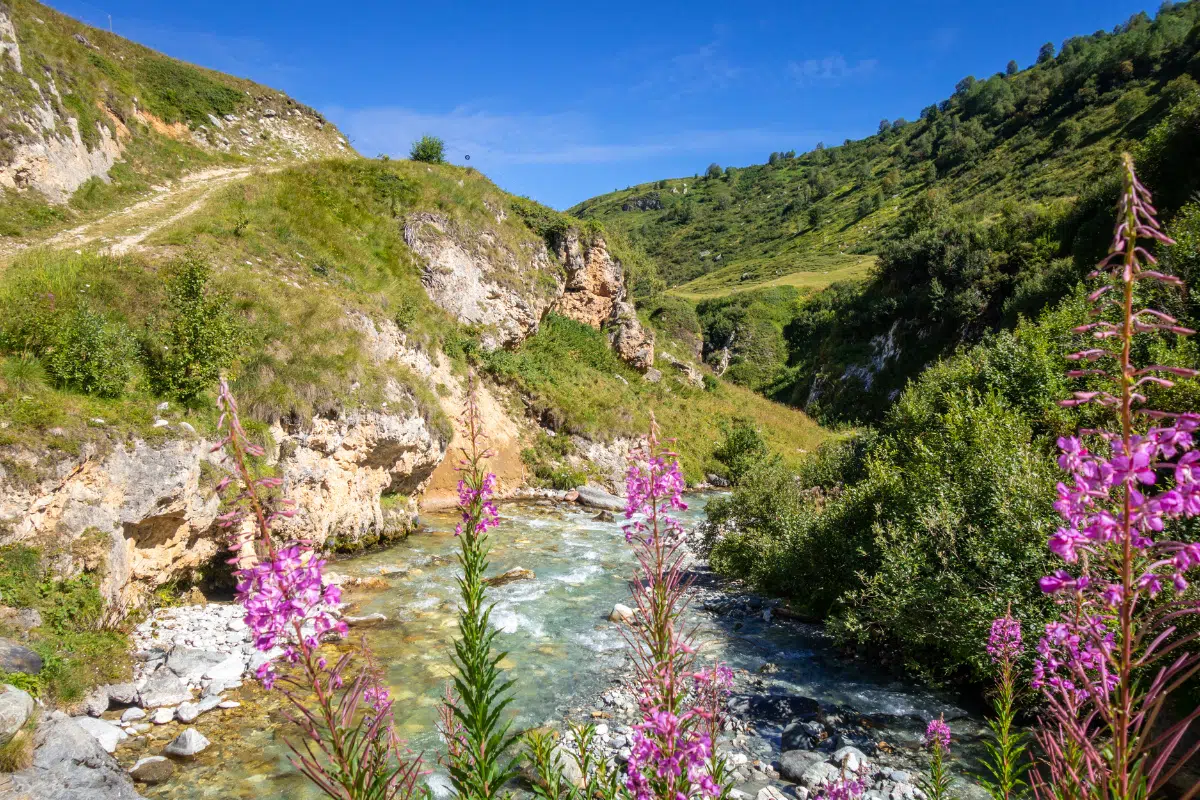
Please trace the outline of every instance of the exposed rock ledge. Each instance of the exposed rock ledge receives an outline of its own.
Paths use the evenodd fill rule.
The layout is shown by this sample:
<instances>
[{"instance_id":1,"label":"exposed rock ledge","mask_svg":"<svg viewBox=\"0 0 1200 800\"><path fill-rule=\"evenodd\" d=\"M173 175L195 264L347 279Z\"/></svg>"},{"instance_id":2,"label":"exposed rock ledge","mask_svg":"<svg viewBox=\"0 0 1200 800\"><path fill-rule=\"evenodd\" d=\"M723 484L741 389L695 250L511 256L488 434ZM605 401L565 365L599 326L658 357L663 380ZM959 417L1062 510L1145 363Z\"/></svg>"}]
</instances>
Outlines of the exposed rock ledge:
<instances>
[{"instance_id":1,"label":"exposed rock ledge","mask_svg":"<svg viewBox=\"0 0 1200 800\"><path fill-rule=\"evenodd\" d=\"M214 524L220 504L212 488L220 455L210 453L211 442L180 431L181 437L158 445L140 441L116 445L106 454L89 453L58 465L56 478L24 488L0 469L0 545L29 541L59 555L63 573L98 568L103 575L102 591L110 601L136 607L153 588L209 562L225 545L225 534ZM278 427L273 430L279 447L273 457L287 496L296 502L298 511L283 530L325 544L353 545L370 543L397 531L380 506L382 492L417 493L444 455L447 442L417 411L400 411L401 403L392 404L397 410L352 412L333 419L315 418L308 430L288 434ZM6 456L19 462L32 454L10 453Z\"/></svg>"},{"instance_id":2,"label":"exposed rock ledge","mask_svg":"<svg viewBox=\"0 0 1200 800\"><path fill-rule=\"evenodd\" d=\"M577 230L569 230L559 238L554 257L543 242L526 241L516 251L491 230L466 231L442 215L420 211L409 216L403 232L407 245L426 261L422 279L431 300L464 324L482 327L485 348L514 347L537 331L543 316L550 310L585 324L608 331L612 345L622 359L643 372L654 363L654 331L642 326L630 301L621 262L611 255L602 237L583 243Z\"/></svg>"}]
</instances>

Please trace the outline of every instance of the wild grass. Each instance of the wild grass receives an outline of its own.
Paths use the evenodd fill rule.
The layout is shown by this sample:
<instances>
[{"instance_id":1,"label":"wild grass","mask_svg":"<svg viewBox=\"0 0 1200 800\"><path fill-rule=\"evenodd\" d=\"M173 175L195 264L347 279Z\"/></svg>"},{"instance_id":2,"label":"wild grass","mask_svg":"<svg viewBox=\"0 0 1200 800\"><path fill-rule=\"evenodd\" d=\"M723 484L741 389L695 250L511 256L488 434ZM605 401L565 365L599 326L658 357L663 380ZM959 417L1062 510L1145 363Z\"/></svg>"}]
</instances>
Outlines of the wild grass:
<instances>
[{"instance_id":1,"label":"wild grass","mask_svg":"<svg viewBox=\"0 0 1200 800\"><path fill-rule=\"evenodd\" d=\"M124 632L104 628L103 623L103 601L98 590L98 575L86 573L70 578L56 576L50 566L54 555L23 545L0 548L0 592L7 606L36 609L41 615L42 625L32 630L24 643L43 658L43 668L36 676L0 675L0 682L14 683L52 705L69 704L80 699L96 685L118 681L128 676L128 638ZM20 640L24 633L0 626L0 634Z\"/></svg>"},{"instance_id":2,"label":"wild grass","mask_svg":"<svg viewBox=\"0 0 1200 800\"><path fill-rule=\"evenodd\" d=\"M638 436L647 430L652 412L666 436L673 437L689 482L702 480L706 472L720 471L712 455L724 437L720 426L738 416L748 418L762 428L766 441L790 463L795 464L831 435L800 412L768 400L748 390L718 380L710 383L711 389L697 389L675 379L672 368L660 363L665 372L662 382L652 385L614 355L602 332L565 318L549 315L536 335L532 336L515 352L498 351L483 358L491 375L520 387L533 411L553 421L560 431L605 440L620 436Z\"/></svg>"}]
</instances>

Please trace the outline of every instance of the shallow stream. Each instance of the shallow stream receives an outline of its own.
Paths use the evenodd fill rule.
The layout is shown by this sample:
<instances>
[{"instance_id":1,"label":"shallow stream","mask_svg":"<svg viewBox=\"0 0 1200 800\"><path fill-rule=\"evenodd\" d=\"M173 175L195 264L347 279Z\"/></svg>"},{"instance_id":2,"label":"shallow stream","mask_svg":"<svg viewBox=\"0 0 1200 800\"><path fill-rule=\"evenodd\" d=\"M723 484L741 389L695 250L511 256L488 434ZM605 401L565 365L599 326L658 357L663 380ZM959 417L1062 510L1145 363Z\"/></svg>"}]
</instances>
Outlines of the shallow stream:
<instances>
[{"instance_id":1,"label":"shallow stream","mask_svg":"<svg viewBox=\"0 0 1200 800\"><path fill-rule=\"evenodd\" d=\"M519 566L533 571L537 577L490 590L499 645L509 652L502 664L516 681L511 708L518 728L560 721L569 713L585 712L622 666L624 642L616 626L605 619L616 602L627 602L634 559L617 522L594 521L595 511L554 505L524 504L502 506L503 523L493 534L490 575ZM423 516L427 528L396 547L336 563L331 569L352 576L380 576L388 585L365 596L354 614L383 613L388 621L362 631L383 665L395 696L398 722L412 749L436 755L442 751L434 727L437 705L447 683L450 645L457 634L454 515ZM848 707L864 714L958 717L962 712L929 692L866 671L837 656L826 637L816 627L765 622L759 615L733 619L693 609L690 613L706 646L705 660L719 660L755 673L768 661L780 669L764 677L768 694L797 694ZM282 717L277 699L248 684L232 695L243 707L202 716L195 725L214 745L181 769L170 783L141 790L150 798L251 798L265 800L319 797L289 765L283 733L293 729ZM779 728L761 724L745 750L766 760L779 753ZM912 740L919 721L884 732L895 743ZM701 521L706 498L693 496L685 518L689 525ZM162 741L147 742L147 754L161 749Z\"/></svg>"}]
</instances>

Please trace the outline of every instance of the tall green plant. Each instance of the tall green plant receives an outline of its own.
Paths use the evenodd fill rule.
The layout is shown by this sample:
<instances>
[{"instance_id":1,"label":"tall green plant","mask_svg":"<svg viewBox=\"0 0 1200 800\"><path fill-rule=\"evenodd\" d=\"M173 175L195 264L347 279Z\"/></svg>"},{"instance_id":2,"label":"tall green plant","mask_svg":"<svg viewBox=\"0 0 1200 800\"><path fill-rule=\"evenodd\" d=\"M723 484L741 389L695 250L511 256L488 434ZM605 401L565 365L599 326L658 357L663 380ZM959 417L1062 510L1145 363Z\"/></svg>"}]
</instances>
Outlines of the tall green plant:
<instances>
[{"instance_id":1,"label":"tall green plant","mask_svg":"<svg viewBox=\"0 0 1200 800\"><path fill-rule=\"evenodd\" d=\"M455 530L460 542L459 560L463 573L458 580L461 602L458 621L462 637L454 645L454 691L445 701L453 717L442 724L448 743L448 767L455 792L465 800L488 800L500 796L503 785L517 774L517 760L507 754L517 737L509 732L512 720L502 720L503 713L512 698L507 694L514 681L505 680L497 664L507 655L493 649L497 630L490 625L491 606L487 601L484 579L490 545L487 531L499 524L499 515L492 500L497 476L485 471L484 463L489 456L472 387L462 421L468 435L468 445L463 450L458 489L462 520Z\"/></svg>"},{"instance_id":2,"label":"tall green plant","mask_svg":"<svg viewBox=\"0 0 1200 800\"><path fill-rule=\"evenodd\" d=\"M175 400L187 407L193 406L216 381L221 371L232 362L239 348L238 325L228 310L228 299L209 290L211 271L208 265L196 255L188 255L177 267L168 291L169 317L157 343L149 354L149 373L153 387L159 393Z\"/></svg>"}]
</instances>

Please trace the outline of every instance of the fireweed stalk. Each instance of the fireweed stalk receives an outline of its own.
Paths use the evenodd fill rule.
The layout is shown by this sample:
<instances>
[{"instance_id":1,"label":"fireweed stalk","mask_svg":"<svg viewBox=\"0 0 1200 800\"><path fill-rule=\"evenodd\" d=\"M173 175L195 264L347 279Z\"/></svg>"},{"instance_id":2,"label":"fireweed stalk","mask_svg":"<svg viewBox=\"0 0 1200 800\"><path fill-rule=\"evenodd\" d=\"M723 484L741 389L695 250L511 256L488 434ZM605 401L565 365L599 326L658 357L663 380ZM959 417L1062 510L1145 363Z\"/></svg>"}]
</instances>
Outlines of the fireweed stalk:
<instances>
[{"instance_id":1,"label":"fireweed stalk","mask_svg":"<svg viewBox=\"0 0 1200 800\"><path fill-rule=\"evenodd\" d=\"M1024 777L1030 766L1024 755L1026 749L1025 734L1014 728L1017 693L1017 662L1023 651L1021 622L1012 616L1011 609L1004 616L994 620L986 650L998 671L997 686L992 701L994 716L988 720L992 741L984 743L989 755L982 764L991 777L980 781L994 800L1010 800L1022 796L1027 785Z\"/></svg>"},{"instance_id":2,"label":"fireweed stalk","mask_svg":"<svg viewBox=\"0 0 1200 800\"><path fill-rule=\"evenodd\" d=\"M721 726L720 714L732 682L732 673L725 667L694 671L696 648L691 633L682 629L681 618L691 596L681 565L682 526L670 512L687 509L680 496L686 486L675 455L659 445L656 425L652 421L649 436L632 455L628 472L625 536L635 549L640 568L632 590L635 607L634 621L621 629L631 648L642 723L635 726L625 785L636 800L686 800L693 797L716 798L726 792L724 759L715 753L716 736Z\"/></svg>"},{"instance_id":3,"label":"fireweed stalk","mask_svg":"<svg viewBox=\"0 0 1200 800\"><path fill-rule=\"evenodd\" d=\"M353 653L344 654L331 666L319 650L322 637L343 638L347 625L333 615L340 601L339 587L322 583L323 562L307 542L290 542L277 547L270 532L273 520L293 513L287 501L270 506L260 493L280 488L279 478L253 478L247 459L263 455L263 449L249 440L240 422L236 402L225 380L221 380L218 398L220 439L212 451L223 450L232 473L216 487L229 509L219 518L220 527L239 533L247 520L253 533L235 536L231 542L239 602L243 605L256 649L267 654L281 648L281 658L292 666L281 674L269 660L256 671L265 688L281 691L295 713L285 713L303 732L302 746L288 739L292 764L328 796L340 800L407 800L417 794L422 760L407 751L395 732L390 694L382 682L381 671L363 642L363 663L352 671ZM251 543L253 554L243 552Z\"/></svg>"},{"instance_id":4,"label":"fireweed stalk","mask_svg":"<svg viewBox=\"0 0 1200 800\"><path fill-rule=\"evenodd\" d=\"M918 778L918 785L928 800L949 800L950 776L946 763L946 758L949 753L952 733L942 716L928 724L924 739L925 744L930 752L930 772L928 777Z\"/></svg>"},{"instance_id":5,"label":"fireweed stalk","mask_svg":"<svg viewBox=\"0 0 1200 800\"><path fill-rule=\"evenodd\" d=\"M1070 566L1040 580L1043 591L1054 595L1063 610L1038 644L1033 685L1043 693L1047 709L1035 737L1044 756L1030 778L1037 796L1126 800L1156 795L1200 747L1200 743L1176 753L1200 707L1168 723L1163 712L1168 697L1200 669L1200 656L1193 647L1197 634L1179 632L1178 622L1199 610L1195 601L1184 597L1189 575L1200 562L1200 545L1155 538L1168 521L1200 514L1200 451L1193 447L1200 416L1147 410L1143 386L1172 387L1172 377L1195 377L1195 370L1155 365L1138 368L1132 358L1136 336L1187 335L1192 333L1167 314L1136 304L1143 282L1182 286L1179 279L1151 269L1157 262L1146 248L1151 242L1174 243L1160 231L1148 191L1138 180L1131 157L1123 156L1123 187L1110 254L1092 275L1105 283L1090 295L1098 320L1075 329L1098 339L1098 345L1069 355L1069 359L1102 367L1072 370L1069 376L1091 376L1110 387L1105 390L1076 392L1063 406L1095 403L1116 410L1119 431L1083 430L1078 437L1061 437L1059 464L1071 477L1058 485L1055 507L1065 522L1050 538L1050 548ZM1182 795L1185 800L1200 792L1198 785Z\"/></svg>"},{"instance_id":6,"label":"fireweed stalk","mask_svg":"<svg viewBox=\"0 0 1200 800\"><path fill-rule=\"evenodd\" d=\"M517 738L509 733L512 720L501 722L502 713L512 698L506 695L513 682L504 680L497 664L507 655L492 648L498 631L490 626L491 606L487 604L484 575L488 567L489 531L500 523L493 498L497 476L484 470L484 461L492 455L486 448L472 379L466 409L461 420L469 438L459 468L458 492L461 521L455 530L460 542L459 561L464 574L458 579L461 599L459 614L460 637L455 643L453 692L448 691L446 705L451 715L443 716L442 732L450 747L447 763L453 785L459 797L469 800L489 800L502 794L504 784L518 773L516 760L505 755Z\"/></svg>"}]
</instances>

